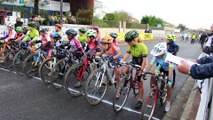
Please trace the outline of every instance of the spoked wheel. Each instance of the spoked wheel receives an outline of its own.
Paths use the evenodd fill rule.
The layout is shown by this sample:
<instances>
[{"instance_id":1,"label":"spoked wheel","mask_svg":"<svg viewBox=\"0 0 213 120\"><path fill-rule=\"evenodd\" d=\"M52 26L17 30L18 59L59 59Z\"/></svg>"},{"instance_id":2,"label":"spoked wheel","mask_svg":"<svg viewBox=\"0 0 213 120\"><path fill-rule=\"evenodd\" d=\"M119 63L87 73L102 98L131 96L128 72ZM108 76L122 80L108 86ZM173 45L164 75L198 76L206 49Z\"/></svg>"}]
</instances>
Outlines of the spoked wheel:
<instances>
[{"instance_id":1,"label":"spoked wheel","mask_svg":"<svg viewBox=\"0 0 213 120\"><path fill-rule=\"evenodd\" d=\"M139 90L138 85L138 81L136 81L136 83L134 85L133 89L133 93L135 97L138 95Z\"/></svg>"},{"instance_id":2,"label":"spoked wheel","mask_svg":"<svg viewBox=\"0 0 213 120\"><path fill-rule=\"evenodd\" d=\"M69 69L65 76L64 83L65 88L67 92L70 96L78 96L83 94L83 81L88 78L89 74L89 67L84 71L82 66L78 64L75 64L70 68ZM82 81L81 79L80 77L82 77Z\"/></svg>"},{"instance_id":3,"label":"spoked wheel","mask_svg":"<svg viewBox=\"0 0 213 120\"><path fill-rule=\"evenodd\" d=\"M147 93L149 93L145 100L145 102L142 107L141 116L142 120L152 120L152 119L155 109L157 102L158 94L158 90L154 90L152 89Z\"/></svg>"},{"instance_id":4,"label":"spoked wheel","mask_svg":"<svg viewBox=\"0 0 213 120\"><path fill-rule=\"evenodd\" d=\"M50 82L53 88L57 89L58 90L63 88L64 86L64 78L65 74L70 66L66 61L65 63L65 59L61 59L63 60L59 60L54 66L51 72L49 73L51 77Z\"/></svg>"},{"instance_id":5,"label":"spoked wheel","mask_svg":"<svg viewBox=\"0 0 213 120\"><path fill-rule=\"evenodd\" d=\"M30 55L26 58L23 66L24 72L27 77L31 78L36 75L38 74L38 69L39 71L38 65L35 65L34 56L32 53L31 55Z\"/></svg>"},{"instance_id":6,"label":"spoked wheel","mask_svg":"<svg viewBox=\"0 0 213 120\"><path fill-rule=\"evenodd\" d=\"M84 91L86 99L86 100L89 104L94 106L95 105L99 104L103 98L106 93L106 92L108 88L108 82L105 76L105 74L101 69L97 69L93 71L88 78L84 83Z\"/></svg>"},{"instance_id":7,"label":"spoked wheel","mask_svg":"<svg viewBox=\"0 0 213 120\"><path fill-rule=\"evenodd\" d=\"M125 81L125 77L126 79L125 75L121 75L123 76L121 77L120 82L117 88L114 96L113 97L113 108L114 112L120 112L126 103L127 100L129 95L130 89L130 85L126 82Z\"/></svg>"},{"instance_id":8,"label":"spoked wheel","mask_svg":"<svg viewBox=\"0 0 213 120\"><path fill-rule=\"evenodd\" d=\"M26 51L27 50L20 50L20 51L16 53L14 58L13 61L13 68L16 73L20 75L24 75L23 66L25 58L29 55Z\"/></svg>"},{"instance_id":9,"label":"spoked wheel","mask_svg":"<svg viewBox=\"0 0 213 120\"><path fill-rule=\"evenodd\" d=\"M57 75L53 69L53 67L54 67L56 63L56 59L52 58L48 59L46 59L41 65L39 69L39 74L42 80L47 84L51 84L52 79L57 79L58 76Z\"/></svg>"},{"instance_id":10,"label":"spoked wheel","mask_svg":"<svg viewBox=\"0 0 213 120\"><path fill-rule=\"evenodd\" d=\"M15 54L15 52L13 51L7 51L5 52L4 61L5 67L10 70L12 70L13 66L12 65Z\"/></svg>"}]
</instances>

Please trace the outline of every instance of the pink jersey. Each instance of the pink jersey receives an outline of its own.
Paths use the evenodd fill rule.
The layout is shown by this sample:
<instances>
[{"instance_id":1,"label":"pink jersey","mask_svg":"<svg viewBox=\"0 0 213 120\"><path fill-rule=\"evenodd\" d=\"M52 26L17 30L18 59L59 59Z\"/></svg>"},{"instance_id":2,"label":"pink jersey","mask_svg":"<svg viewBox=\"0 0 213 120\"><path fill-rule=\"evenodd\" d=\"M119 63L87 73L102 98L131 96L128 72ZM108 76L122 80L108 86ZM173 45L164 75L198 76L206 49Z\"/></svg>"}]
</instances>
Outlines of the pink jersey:
<instances>
[{"instance_id":1,"label":"pink jersey","mask_svg":"<svg viewBox=\"0 0 213 120\"><path fill-rule=\"evenodd\" d=\"M79 50L79 49L83 52L84 51L80 42L80 41L75 38L71 39L73 40L69 40L71 41L69 42L71 46L71 50L74 51Z\"/></svg>"}]
</instances>

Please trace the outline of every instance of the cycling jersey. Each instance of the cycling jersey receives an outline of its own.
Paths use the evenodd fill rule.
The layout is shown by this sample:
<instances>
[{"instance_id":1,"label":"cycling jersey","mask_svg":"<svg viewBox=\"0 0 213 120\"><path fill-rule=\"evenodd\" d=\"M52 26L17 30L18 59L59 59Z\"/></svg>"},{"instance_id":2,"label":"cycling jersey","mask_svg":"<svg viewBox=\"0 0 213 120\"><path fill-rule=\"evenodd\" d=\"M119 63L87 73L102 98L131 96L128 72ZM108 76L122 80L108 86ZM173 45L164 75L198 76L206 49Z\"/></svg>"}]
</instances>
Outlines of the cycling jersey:
<instances>
[{"instance_id":1,"label":"cycling jersey","mask_svg":"<svg viewBox=\"0 0 213 120\"><path fill-rule=\"evenodd\" d=\"M137 43L136 45L132 46L128 46L128 51L126 52L130 53L133 57L141 57L145 56L146 57L148 53L148 49L146 45L142 43Z\"/></svg>"},{"instance_id":2,"label":"cycling jersey","mask_svg":"<svg viewBox=\"0 0 213 120\"><path fill-rule=\"evenodd\" d=\"M116 44L114 45L118 46L118 42L115 40L114 39L113 44Z\"/></svg>"},{"instance_id":3,"label":"cycling jersey","mask_svg":"<svg viewBox=\"0 0 213 120\"><path fill-rule=\"evenodd\" d=\"M150 63L152 65L156 63L160 64L157 66L157 70L161 70L159 69L162 68L166 71L169 71L169 67L173 67L174 69L174 65L170 63L165 62L166 57L168 54L172 54L167 52L166 53L163 58L159 59L155 57L154 56Z\"/></svg>"},{"instance_id":4,"label":"cycling jersey","mask_svg":"<svg viewBox=\"0 0 213 120\"><path fill-rule=\"evenodd\" d=\"M86 35L82 34L81 36L81 33L78 37L78 40L83 43L86 43L87 42L87 38Z\"/></svg>"},{"instance_id":5,"label":"cycling jersey","mask_svg":"<svg viewBox=\"0 0 213 120\"><path fill-rule=\"evenodd\" d=\"M29 40L30 38L32 41L36 41L38 39L39 35L39 31L37 29L33 28L31 28L31 29L24 38L23 41L25 42Z\"/></svg>"},{"instance_id":6,"label":"cycling jersey","mask_svg":"<svg viewBox=\"0 0 213 120\"><path fill-rule=\"evenodd\" d=\"M179 50L179 46L174 42L170 42L172 43L167 43L167 47L168 47L167 51L174 55L176 55Z\"/></svg>"},{"instance_id":7,"label":"cycling jersey","mask_svg":"<svg viewBox=\"0 0 213 120\"><path fill-rule=\"evenodd\" d=\"M87 45L87 47L85 51L86 52L90 51L91 54L95 54L96 52L96 47L97 49L96 45L97 46L95 43L95 39L93 40L91 40Z\"/></svg>"},{"instance_id":8,"label":"cycling jersey","mask_svg":"<svg viewBox=\"0 0 213 120\"><path fill-rule=\"evenodd\" d=\"M39 40L43 41L42 42L42 44L45 48L46 49L51 49L49 47L51 46L47 44L50 44L51 40L49 34L45 34L44 36L39 36Z\"/></svg>"},{"instance_id":9,"label":"cycling jersey","mask_svg":"<svg viewBox=\"0 0 213 120\"><path fill-rule=\"evenodd\" d=\"M71 47L71 51L74 52L78 50L79 51L83 52L83 48L82 47L80 41L75 38L73 38L73 39L69 41L69 43Z\"/></svg>"},{"instance_id":10,"label":"cycling jersey","mask_svg":"<svg viewBox=\"0 0 213 120\"><path fill-rule=\"evenodd\" d=\"M7 33L3 38L2 36L1 40L5 40L6 42L11 39L15 39L16 35L16 31L14 29L12 30L7 32Z\"/></svg>"},{"instance_id":11,"label":"cycling jersey","mask_svg":"<svg viewBox=\"0 0 213 120\"><path fill-rule=\"evenodd\" d=\"M103 49L103 52L107 54L109 57L113 57L117 55L119 53L120 49L119 47L113 44L110 44L109 49L107 50ZM114 62L119 61L122 59L122 56L120 56L112 62L112 65L114 66L117 64Z\"/></svg>"}]
</instances>

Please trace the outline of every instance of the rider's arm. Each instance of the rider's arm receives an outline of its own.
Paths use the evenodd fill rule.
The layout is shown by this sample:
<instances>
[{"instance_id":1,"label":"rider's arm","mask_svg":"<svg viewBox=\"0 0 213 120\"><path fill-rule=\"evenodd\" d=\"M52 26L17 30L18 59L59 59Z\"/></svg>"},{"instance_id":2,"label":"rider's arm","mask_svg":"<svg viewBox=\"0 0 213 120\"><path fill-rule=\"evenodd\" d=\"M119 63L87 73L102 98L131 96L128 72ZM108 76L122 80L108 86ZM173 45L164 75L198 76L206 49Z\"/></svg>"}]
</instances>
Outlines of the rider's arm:
<instances>
[{"instance_id":1,"label":"rider's arm","mask_svg":"<svg viewBox=\"0 0 213 120\"><path fill-rule=\"evenodd\" d=\"M38 35L35 35L32 39L33 42L37 41L39 37Z\"/></svg>"},{"instance_id":2,"label":"rider's arm","mask_svg":"<svg viewBox=\"0 0 213 120\"><path fill-rule=\"evenodd\" d=\"M22 36L16 39L15 42L22 40L25 36L23 34Z\"/></svg>"},{"instance_id":3,"label":"rider's arm","mask_svg":"<svg viewBox=\"0 0 213 120\"><path fill-rule=\"evenodd\" d=\"M127 52L124 56L123 61L125 61L129 58L130 54L130 53Z\"/></svg>"},{"instance_id":4,"label":"rider's arm","mask_svg":"<svg viewBox=\"0 0 213 120\"><path fill-rule=\"evenodd\" d=\"M148 72L149 72L152 67L155 63L156 59L154 56L150 63L148 67L147 67L145 71Z\"/></svg>"},{"instance_id":5,"label":"rider's arm","mask_svg":"<svg viewBox=\"0 0 213 120\"><path fill-rule=\"evenodd\" d=\"M143 61L141 67L141 68L143 71L146 66L148 61L147 57L142 57Z\"/></svg>"},{"instance_id":6,"label":"rider's arm","mask_svg":"<svg viewBox=\"0 0 213 120\"><path fill-rule=\"evenodd\" d=\"M101 52L96 54L98 56L102 56L104 53L103 49Z\"/></svg>"},{"instance_id":7,"label":"rider's arm","mask_svg":"<svg viewBox=\"0 0 213 120\"><path fill-rule=\"evenodd\" d=\"M192 65L189 71L190 71L190 76L192 76L192 78L197 79L204 79L208 78L213 77L213 62L210 63L199 65L196 64Z\"/></svg>"},{"instance_id":8,"label":"rider's arm","mask_svg":"<svg viewBox=\"0 0 213 120\"><path fill-rule=\"evenodd\" d=\"M148 53L148 49L146 45L144 44L142 44L143 51L142 52L142 57L143 61L141 67L143 71L146 66L148 61L147 57Z\"/></svg>"},{"instance_id":9,"label":"rider's arm","mask_svg":"<svg viewBox=\"0 0 213 120\"><path fill-rule=\"evenodd\" d=\"M120 51L112 58L117 59L121 56L122 56L122 53Z\"/></svg>"}]
</instances>

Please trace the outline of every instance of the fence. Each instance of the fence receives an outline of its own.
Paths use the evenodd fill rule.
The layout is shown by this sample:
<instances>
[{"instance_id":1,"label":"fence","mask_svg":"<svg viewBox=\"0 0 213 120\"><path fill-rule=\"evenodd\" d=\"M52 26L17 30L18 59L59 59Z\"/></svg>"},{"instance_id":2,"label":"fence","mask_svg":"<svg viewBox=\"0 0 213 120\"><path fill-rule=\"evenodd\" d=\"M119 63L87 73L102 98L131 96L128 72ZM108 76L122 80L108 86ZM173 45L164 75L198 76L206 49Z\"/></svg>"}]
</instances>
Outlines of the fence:
<instances>
[{"instance_id":1,"label":"fence","mask_svg":"<svg viewBox=\"0 0 213 120\"><path fill-rule=\"evenodd\" d=\"M213 78L209 78L209 79L202 80L198 80L197 83L198 85L201 89L201 99L197 114L196 119L197 120L213 120L213 104L212 100L213 96ZM203 53L198 57L201 58L209 55Z\"/></svg>"}]
</instances>

